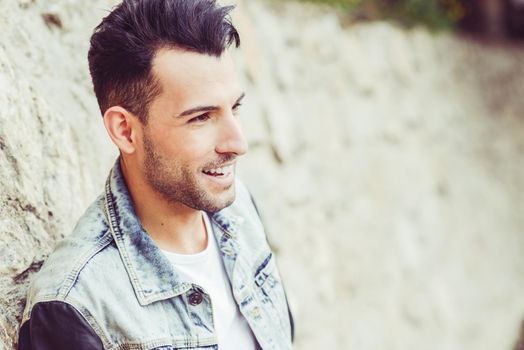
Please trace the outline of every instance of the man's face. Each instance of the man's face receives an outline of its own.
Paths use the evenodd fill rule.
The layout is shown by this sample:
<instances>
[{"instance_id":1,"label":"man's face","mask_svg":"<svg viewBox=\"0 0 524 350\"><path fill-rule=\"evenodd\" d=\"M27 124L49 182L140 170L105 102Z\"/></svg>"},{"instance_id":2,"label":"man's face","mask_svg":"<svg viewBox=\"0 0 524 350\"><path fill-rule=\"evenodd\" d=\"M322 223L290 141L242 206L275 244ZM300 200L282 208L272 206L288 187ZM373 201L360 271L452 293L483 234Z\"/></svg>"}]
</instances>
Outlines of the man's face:
<instances>
[{"instance_id":1,"label":"man's face","mask_svg":"<svg viewBox=\"0 0 524 350\"><path fill-rule=\"evenodd\" d=\"M148 184L156 191L172 203L181 203L189 207L210 212L215 212L228 206L234 201L235 195L234 179L236 158L247 151L247 144L240 126L238 111L239 104L243 94L238 85L236 74L232 60L227 51L220 58L195 53L165 49L158 52L153 61L153 72L162 86L162 93L151 104L147 125L143 127L143 140L142 149L138 151L141 158L142 172Z\"/></svg>"}]
</instances>

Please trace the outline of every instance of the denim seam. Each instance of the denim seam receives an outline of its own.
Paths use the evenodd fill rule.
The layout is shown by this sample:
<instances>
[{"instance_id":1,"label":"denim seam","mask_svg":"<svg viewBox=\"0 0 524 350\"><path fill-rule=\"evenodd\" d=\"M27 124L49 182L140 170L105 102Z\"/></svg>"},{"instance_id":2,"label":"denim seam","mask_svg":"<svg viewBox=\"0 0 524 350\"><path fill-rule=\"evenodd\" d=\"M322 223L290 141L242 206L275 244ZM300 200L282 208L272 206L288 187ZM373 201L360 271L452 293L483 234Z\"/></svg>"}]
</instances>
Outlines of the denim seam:
<instances>
[{"instance_id":1,"label":"denim seam","mask_svg":"<svg viewBox=\"0 0 524 350\"><path fill-rule=\"evenodd\" d=\"M106 183L105 196L105 210L107 218L109 222L109 227L114 238L120 254L127 269L130 278L133 284L138 287L136 292L140 298L144 300L147 299L143 293L143 289L136 273L130 264L130 261L127 252L122 245L121 239L122 235L120 231L116 220L116 216L110 181L113 176L114 169L112 169Z\"/></svg>"},{"instance_id":2,"label":"denim seam","mask_svg":"<svg viewBox=\"0 0 524 350\"><path fill-rule=\"evenodd\" d=\"M103 330L99 325L99 323L89 310L71 297L67 298L69 299L63 301L74 307L86 320L97 334L103 343L105 348L111 347L111 342L109 338L108 338Z\"/></svg>"},{"instance_id":3,"label":"denim seam","mask_svg":"<svg viewBox=\"0 0 524 350\"><path fill-rule=\"evenodd\" d=\"M230 236L231 238L236 236L237 235L234 231L233 233L234 230L228 230L219 222L217 220L214 216L210 216L212 222L214 222L222 232Z\"/></svg>"},{"instance_id":4,"label":"denim seam","mask_svg":"<svg viewBox=\"0 0 524 350\"><path fill-rule=\"evenodd\" d=\"M122 244L122 239L123 235L117 222L117 215L110 182L114 170L112 169L106 183L105 194L105 214L109 223L109 228L117 246L119 252L136 293L138 300L141 305L146 305L159 300L163 300L180 295L188 291L191 287L189 284L182 283L179 288L172 290L156 293L146 296L137 274L131 263L131 261L125 248Z\"/></svg>"},{"instance_id":5,"label":"denim seam","mask_svg":"<svg viewBox=\"0 0 524 350\"><path fill-rule=\"evenodd\" d=\"M108 245L111 243L112 239L111 235L107 235L109 229L100 241L98 241L94 248L90 249L83 254L77 259L75 264L73 268L69 273L57 293L57 297L61 299L65 299L73 287L79 276L82 270L92 258L94 256L104 249Z\"/></svg>"},{"instance_id":6,"label":"denim seam","mask_svg":"<svg viewBox=\"0 0 524 350\"><path fill-rule=\"evenodd\" d=\"M176 338L164 338L152 340L141 342L126 342L117 344L107 350L149 350L153 347L168 346L174 346L175 348L184 347L184 348L188 347L192 348L196 347L216 345L217 341L216 337L208 337L204 338L196 337L180 337Z\"/></svg>"}]
</instances>

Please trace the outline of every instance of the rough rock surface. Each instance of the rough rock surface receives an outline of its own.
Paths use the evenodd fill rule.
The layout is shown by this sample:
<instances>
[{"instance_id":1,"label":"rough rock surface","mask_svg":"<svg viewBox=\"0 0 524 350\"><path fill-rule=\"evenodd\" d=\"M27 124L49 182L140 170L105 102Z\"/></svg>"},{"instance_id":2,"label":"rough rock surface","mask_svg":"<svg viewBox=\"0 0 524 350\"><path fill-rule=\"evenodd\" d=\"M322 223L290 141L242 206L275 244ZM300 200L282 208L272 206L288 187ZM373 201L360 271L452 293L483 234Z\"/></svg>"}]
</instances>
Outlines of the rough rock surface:
<instances>
[{"instance_id":1,"label":"rough rock surface","mask_svg":"<svg viewBox=\"0 0 524 350\"><path fill-rule=\"evenodd\" d=\"M524 167L524 83L524 49L476 42L447 35L434 35L420 29L406 31L381 22L342 29L336 15L306 6L243 0L234 16L243 37L242 50L236 53L248 95L242 114L251 149L241 164L240 175L255 193L279 260L297 322L297 349L414 350L512 349L524 314ZM0 329L0 348L13 349L28 281L61 236L67 235L89 202L98 194L116 153L105 135L88 76L86 56L90 32L114 2L106 1L0 0Z\"/></svg>"},{"instance_id":2,"label":"rough rock surface","mask_svg":"<svg viewBox=\"0 0 524 350\"><path fill-rule=\"evenodd\" d=\"M90 33L108 6L100 2L60 1L21 1L0 1L0 21L2 30L0 35L0 302L0 348L12 349L15 340L29 277L40 265L59 239L70 232L77 219L101 189L106 172L112 162L115 152L106 140L89 79L86 55Z\"/></svg>"}]
</instances>

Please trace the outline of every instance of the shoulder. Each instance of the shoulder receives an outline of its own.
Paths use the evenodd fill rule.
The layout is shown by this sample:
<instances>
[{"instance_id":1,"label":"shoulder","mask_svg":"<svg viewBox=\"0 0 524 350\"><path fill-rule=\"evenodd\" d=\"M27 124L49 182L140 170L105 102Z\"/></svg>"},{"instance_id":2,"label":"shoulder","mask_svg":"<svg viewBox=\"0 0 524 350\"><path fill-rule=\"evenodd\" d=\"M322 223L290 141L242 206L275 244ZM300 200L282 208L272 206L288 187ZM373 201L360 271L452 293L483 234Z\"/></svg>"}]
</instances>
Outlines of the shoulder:
<instances>
[{"instance_id":1,"label":"shoulder","mask_svg":"<svg viewBox=\"0 0 524 350\"><path fill-rule=\"evenodd\" d=\"M66 301L71 290L85 279L80 279L82 274L89 273L99 256L107 256L111 249L112 238L104 212L103 195L95 200L78 221L72 233L58 243L54 250L49 256L38 273L33 276L28 292L26 306L23 316L24 321L29 318L34 305L40 302L61 301Z\"/></svg>"}]
</instances>

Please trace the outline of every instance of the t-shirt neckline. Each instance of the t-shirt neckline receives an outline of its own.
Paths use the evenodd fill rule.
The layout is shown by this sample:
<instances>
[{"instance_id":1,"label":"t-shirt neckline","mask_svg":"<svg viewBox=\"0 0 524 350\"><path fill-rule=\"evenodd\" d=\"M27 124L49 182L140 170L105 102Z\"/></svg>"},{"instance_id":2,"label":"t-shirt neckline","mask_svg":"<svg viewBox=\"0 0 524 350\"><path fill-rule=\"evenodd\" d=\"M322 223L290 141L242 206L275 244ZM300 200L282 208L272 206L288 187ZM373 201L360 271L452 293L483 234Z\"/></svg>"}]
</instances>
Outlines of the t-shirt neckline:
<instances>
[{"instance_id":1,"label":"t-shirt neckline","mask_svg":"<svg viewBox=\"0 0 524 350\"><path fill-rule=\"evenodd\" d=\"M202 216L206 233L207 239L207 246L201 251L197 253L193 254L183 254L171 252L163 250L162 251L169 259L169 260L175 264L186 265L201 263L208 259L211 251L211 246L214 241L214 237L212 233L212 228L209 219L208 215L202 211Z\"/></svg>"}]
</instances>

